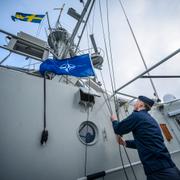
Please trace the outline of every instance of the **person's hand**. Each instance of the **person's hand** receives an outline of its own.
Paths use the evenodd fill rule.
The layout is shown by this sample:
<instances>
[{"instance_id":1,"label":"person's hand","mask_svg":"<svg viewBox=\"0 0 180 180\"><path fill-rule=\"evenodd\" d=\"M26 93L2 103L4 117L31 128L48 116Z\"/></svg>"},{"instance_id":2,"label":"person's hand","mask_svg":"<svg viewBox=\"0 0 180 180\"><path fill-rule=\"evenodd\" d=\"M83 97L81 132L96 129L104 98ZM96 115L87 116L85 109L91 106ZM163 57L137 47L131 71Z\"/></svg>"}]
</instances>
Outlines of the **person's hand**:
<instances>
[{"instance_id":1,"label":"person's hand","mask_svg":"<svg viewBox=\"0 0 180 180\"><path fill-rule=\"evenodd\" d=\"M111 117L111 121L116 121L117 119L116 115L112 115Z\"/></svg>"},{"instance_id":2,"label":"person's hand","mask_svg":"<svg viewBox=\"0 0 180 180\"><path fill-rule=\"evenodd\" d=\"M122 139L122 137L118 135L116 139L117 139L118 144L126 146L126 142Z\"/></svg>"}]
</instances>

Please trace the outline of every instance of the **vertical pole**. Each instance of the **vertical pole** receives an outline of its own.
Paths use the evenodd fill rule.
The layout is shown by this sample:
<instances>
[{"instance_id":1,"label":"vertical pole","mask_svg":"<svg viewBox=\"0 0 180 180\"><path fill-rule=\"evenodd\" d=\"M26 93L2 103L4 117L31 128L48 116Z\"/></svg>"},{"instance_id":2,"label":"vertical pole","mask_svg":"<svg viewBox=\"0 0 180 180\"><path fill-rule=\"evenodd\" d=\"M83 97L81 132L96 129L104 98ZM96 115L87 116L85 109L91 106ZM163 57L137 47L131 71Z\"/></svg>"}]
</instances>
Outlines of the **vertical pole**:
<instances>
[{"instance_id":1,"label":"vertical pole","mask_svg":"<svg viewBox=\"0 0 180 180\"><path fill-rule=\"evenodd\" d=\"M69 50L73 43L75 37L78 31L80 26L87 11L91 2L91 0L87 0L87 1L81 14L81 16L77 23L71 36L67 45L67 47L64 52L62 57L66 57L67 54Z\"/></svg>"},{"instance_id":2,"label":"vertical pole","mask_svg":"<svg viewBox=\"0 0 180 180\"><path fill-rule=\"evenodd\" d=\"M50 32L52 32L52 29L50 24L49 15L47 11L46 13L47 19Z\"/></svg>"}]
</instances>

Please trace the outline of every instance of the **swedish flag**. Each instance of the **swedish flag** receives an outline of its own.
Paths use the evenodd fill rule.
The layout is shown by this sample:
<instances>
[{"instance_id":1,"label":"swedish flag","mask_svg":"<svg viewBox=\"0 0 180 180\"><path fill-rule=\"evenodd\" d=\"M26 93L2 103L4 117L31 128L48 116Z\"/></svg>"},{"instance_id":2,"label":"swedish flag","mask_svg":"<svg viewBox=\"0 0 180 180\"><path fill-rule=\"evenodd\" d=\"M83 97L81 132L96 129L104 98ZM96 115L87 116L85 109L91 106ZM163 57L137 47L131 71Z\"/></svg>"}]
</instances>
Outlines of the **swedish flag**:
<instances>
[{"instance_id":1,"label":"swedish flag","mask_svg":"<svg viewBox=\"0 0 180 180\"><path fill-rule=\"evenodd\" d=\"M11 16L11 17L13 21L18 20L29 22L37 23L41 23L41 22L45 15L40 15L32 14L28 14L17 12L16 12L15 16Z\"/></svg>"}]
</instances>

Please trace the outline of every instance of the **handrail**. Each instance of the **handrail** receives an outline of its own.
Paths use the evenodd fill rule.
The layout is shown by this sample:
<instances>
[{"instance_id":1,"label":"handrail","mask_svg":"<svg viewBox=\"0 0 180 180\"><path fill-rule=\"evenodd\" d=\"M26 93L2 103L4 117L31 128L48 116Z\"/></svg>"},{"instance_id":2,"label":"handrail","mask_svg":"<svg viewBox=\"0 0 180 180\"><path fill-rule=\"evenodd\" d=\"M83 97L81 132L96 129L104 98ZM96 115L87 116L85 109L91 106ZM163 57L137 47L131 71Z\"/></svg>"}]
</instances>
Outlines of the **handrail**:
<instances>
[{"instance_id":1,"label":"handrail","mask_svg":"<svg viewBox=\"0 0 180 180\"><path fill-rule=\"evenodd\" d=\"M100 173L94 173L97 174L101 174L104 175L100 177L102 177L108 174L110 174L121 170L124 168L121 166L114 168L106 170L107 171L98 172ZM134 166L142 164L141 163L141 161L138 161L131 164ZM169 153L172 155L180 152L180 149L172 152ZM80 177L82 178L78 178L77 180L87 180L87 177ZM128 164L123 167L127 168L130 167L130 164ZM92 175L94 174L90 175L88 176L94 176Z\"/></svg>"}]
</instances>

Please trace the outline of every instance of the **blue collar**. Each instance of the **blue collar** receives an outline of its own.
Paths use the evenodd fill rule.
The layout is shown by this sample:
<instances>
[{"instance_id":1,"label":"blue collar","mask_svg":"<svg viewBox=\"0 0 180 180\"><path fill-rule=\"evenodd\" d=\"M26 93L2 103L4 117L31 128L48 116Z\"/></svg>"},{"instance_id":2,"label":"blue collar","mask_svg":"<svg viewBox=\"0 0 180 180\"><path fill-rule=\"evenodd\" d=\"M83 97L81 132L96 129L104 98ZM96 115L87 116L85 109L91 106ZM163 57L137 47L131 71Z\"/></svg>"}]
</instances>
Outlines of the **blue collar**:
<instances>
[{"instance_id":1,"label":"blue collar","mask_svg":"<svg viewBox=\"0 0 180 180\"><path fill-rule=\"evenodd\" d=\"M137 111L138 110L134 110L134 112L142 112L140 111L149 112L145 109L144 109Z\"/></svg>"}]
</instances>

